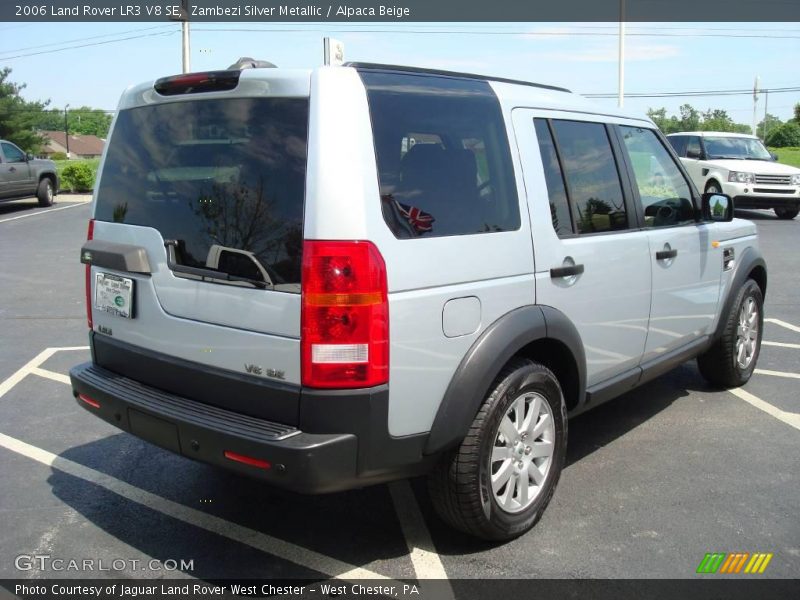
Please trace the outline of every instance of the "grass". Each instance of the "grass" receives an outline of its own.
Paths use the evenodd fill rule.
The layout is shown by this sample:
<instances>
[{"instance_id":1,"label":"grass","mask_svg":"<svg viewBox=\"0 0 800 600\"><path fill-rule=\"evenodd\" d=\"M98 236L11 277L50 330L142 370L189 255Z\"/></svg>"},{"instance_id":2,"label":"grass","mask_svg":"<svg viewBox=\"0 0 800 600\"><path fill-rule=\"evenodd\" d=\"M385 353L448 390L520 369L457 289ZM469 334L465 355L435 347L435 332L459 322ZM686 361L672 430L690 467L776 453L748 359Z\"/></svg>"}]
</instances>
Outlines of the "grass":
<instances>
[{"instance_id":1,"label":"grass","mask_svg":"<svg viewBox=\"0 0 800 600\"><path fill-rule=\"evenodd\" d=\"M778 162L784 164L800 168L800 147L792 147L774 148L770 147L769 151L777 155L778 155Z\"/></svg>"},{"instance_id":2,"label":"grass","mask_svg":"<svg viewBox=\"0 0 800 600\"><path fill-rule=\"evenodd\" d=\"M73 160L56 160L55 162L59 179L61 192L69 192L73 191L69 181L64 179L63 174L64 168L68 165L75 165L84 163L90 166L94 175L95 180L99 164L99 159L75 159Z\"/></svg>"}]
</instances>

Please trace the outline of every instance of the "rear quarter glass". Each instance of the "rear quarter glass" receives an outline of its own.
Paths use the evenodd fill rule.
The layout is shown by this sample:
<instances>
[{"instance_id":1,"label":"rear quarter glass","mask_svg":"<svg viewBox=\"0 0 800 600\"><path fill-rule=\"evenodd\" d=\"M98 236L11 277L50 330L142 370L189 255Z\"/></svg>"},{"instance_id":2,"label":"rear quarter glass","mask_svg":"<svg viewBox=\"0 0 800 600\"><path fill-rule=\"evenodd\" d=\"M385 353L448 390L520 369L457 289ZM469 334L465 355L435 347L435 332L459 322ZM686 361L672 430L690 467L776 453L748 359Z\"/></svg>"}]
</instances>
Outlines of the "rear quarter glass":
<instances>
[{"instance_id":1,"label":"rear quarter glass","mask_svg":"<svg viewBox=\"0 0 800 600\"><path fill-rule=\"evenodd\" d=\"M302 231L307 148L308 98L228 98L164 103L121 111L114 126L97 193L96 220L156 228L164 239L178 240L177 261L184 266L219 269L234 275L271 282L280 291L299 291L302 250Z\"/></svg>"}]
</instances>

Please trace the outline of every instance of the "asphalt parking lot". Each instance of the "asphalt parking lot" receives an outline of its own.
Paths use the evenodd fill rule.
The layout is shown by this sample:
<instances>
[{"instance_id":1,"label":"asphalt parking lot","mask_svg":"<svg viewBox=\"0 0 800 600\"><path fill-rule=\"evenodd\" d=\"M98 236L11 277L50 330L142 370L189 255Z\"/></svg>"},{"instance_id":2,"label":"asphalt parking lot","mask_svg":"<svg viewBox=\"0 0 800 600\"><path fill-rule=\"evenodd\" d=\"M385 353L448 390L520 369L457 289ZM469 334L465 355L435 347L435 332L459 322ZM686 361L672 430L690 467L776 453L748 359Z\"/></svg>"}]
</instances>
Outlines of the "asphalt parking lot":
<instances>
[{"instance_id":1,"label":"asphalt parking lot","mask_svg":"<svg viewBox=\"0 0 800 600\"><path fill-rule=\"evenodd\" d=\"M692 578L706 552L766 552L775 554L762 577L793 578L800 573L800 333L799 289L800 221L778 221L771 212L741 211L738 216L756 220L769 270L764 344L756 376L741 391L710 390L692 363L570 422L568 463L551 505L534 531L503 546L477 542L448 529L434 516L421 481L403 482L321 497L288 494L162 451L85 414L72 399L67 380L68 368L88 359L82 267L77 260L90 212L85 198L63 196L52 209L39 209L34 201L0 204L0 449L2 534L0 538L0 578L67 577L343 578ZM44 555L64 559L123 560L124 566L109 572L59 571L41 563L18 571L18 555ZM166 572L170 560L192 565Z\"/></svg>"}]
</instances>

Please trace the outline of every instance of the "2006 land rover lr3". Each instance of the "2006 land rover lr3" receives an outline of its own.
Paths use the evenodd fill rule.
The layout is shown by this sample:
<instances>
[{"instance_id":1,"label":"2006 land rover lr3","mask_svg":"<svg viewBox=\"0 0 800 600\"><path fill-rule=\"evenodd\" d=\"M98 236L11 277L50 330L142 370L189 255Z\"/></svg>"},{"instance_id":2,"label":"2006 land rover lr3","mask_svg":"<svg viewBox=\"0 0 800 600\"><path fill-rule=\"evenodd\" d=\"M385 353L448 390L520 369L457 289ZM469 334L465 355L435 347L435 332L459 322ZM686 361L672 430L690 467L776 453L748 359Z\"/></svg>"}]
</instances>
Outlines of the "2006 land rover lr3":
<instances>
[{"instance_id":1,"label":"2006 land rover lr3","mask_svg":"<svg viewBox=\"0 0 800 600\"><path fill-rule=\"evenodd\" d=\"M521 535L537 522L553 493L565 461L568 419L696 357L703 377L719 387L739 386L750 378L759 356L767 275L753 223L734 218L730 196L698 193L676 155L652 121L596 106L561 88L487 77L393 66L354 64L303 71L264 68L184 74L132 87L122 97L101 169L87 241L83 248L92 361L70 371L77 403L100 418L168 450L300 492L322 494L426 473L436 511L452 526L481 538L502 540Z\"/></svg>"}]
</instances>

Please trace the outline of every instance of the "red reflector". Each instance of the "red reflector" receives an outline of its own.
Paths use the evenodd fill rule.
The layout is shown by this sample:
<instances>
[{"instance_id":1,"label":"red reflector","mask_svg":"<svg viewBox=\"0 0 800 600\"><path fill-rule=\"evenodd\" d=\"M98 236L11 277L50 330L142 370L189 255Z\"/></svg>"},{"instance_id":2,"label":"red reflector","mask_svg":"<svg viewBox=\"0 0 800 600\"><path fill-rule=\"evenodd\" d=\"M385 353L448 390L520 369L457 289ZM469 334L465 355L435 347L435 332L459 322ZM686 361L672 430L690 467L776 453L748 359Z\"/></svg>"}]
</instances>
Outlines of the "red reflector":
<instances>
[{"instance_id":1,"label":"red reflector","mask_svg":"<svg viewBox=\"0 0 800 600\"><path fill-rule=\"evenodd\" d=\"M386 267L383 258L375 245L366 241L327 241L307 240L303 244L301 318L301 378L304 386L318 388L359 388L376 386L387 382L389 370L389 320Z\"/></svg>"},{"instance_id":2,"label":"red reflector","mask_svg":"<svg viewBox=\"0 0 800 600\"><path fill-rule=\"evenodd\" d=\"M241 70L227 70L225 71L214 71L172 76L159 79L154 83L154 89L161 95L176 95L181 94L232 90L236 88L241 74Z\"/></svg>"},{"instance_id":3,"label":"red reflector","mask_svg":"<svg viewBox=\"0 0 800 600\"><path fill-rule=\"evenodd\" d=\"M79 399L86 403L94 408L100 408L100 403L87 396L83 394L78 394Z\"/></svg>"},{"instance_id":4,"label":"red reflector","mask_svg":"<svg viewBox=\"0 0 800 600\"><path fill-rule=\"evenodd\" d=\"M271 463L265 460L255 458L228 451L224 451L225 458L251 466L263 469L271 469Z\"/></svg>"},{"instance_id":5,"label":"red reflector","mask_svg":"<svg viewBox=\"0 0 800 600\"><path fill-rule=\"evenodd\" d=\"M91 265L86 263L85 270L85 290L87 319L87 324L89 329L93 329L91 294ZM88 224L87 237L87 241L92 240L93 239L93 235L95 220L91 219Z\"/></svg>"}]
</instances>

